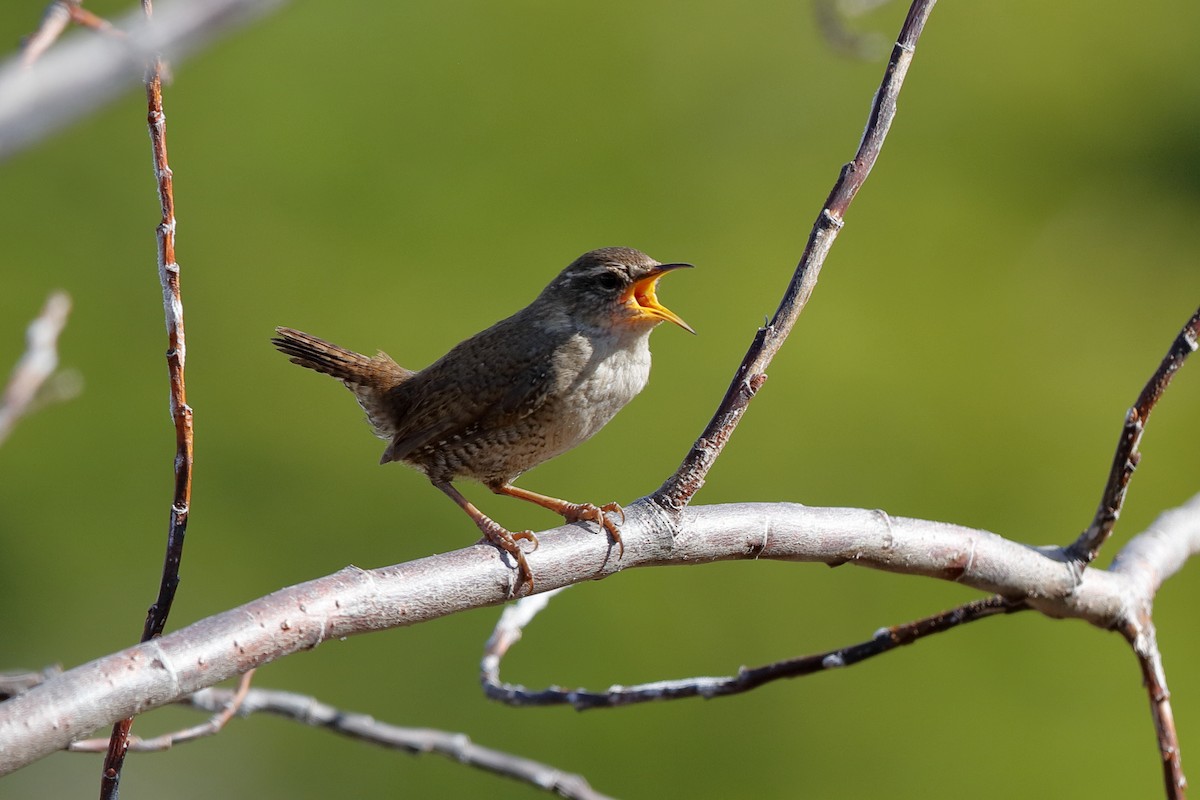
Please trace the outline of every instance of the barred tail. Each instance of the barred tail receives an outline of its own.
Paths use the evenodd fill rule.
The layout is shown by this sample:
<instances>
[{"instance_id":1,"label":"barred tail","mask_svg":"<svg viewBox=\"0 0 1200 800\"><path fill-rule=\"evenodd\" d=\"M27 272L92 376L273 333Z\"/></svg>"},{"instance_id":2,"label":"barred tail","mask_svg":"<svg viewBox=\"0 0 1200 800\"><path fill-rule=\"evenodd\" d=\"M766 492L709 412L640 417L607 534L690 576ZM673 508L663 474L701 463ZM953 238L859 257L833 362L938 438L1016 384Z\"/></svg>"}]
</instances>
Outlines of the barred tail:
<instances>
[{"instance_id":1,"label":"barred tail","mask_svg":"<svg viewBox=\"0 0 1200 800\"><path fill-rule=\"evenodd\" d=\"M408 380L415 373L398 365L394 360L382 352L374 357L369 357L341 347L306 333L285 327L280 327L276 329L278 336L271 340L275 347L290 358L293 363L331 376L340 380L352 391L362 408L367 412L368 420L377 435L389 439L395 431L395 411L388 399L389 390Z\"/></svg>"},{"instance_id":2,"label":"barred tail","mask_svg":"<svg viewBox=\"0 0 1200 800\"><path fill-rule=\"evenodd\" d=\"M271 340L275 347L290 358L292 363L332 376L352 386L371 386L378 389L388 389L411 377L413 372L402 367L384 353L369 357L341 347L306 333L286 327L280 327L275 330L279 336Z\"/></svg>"}]
</instances>

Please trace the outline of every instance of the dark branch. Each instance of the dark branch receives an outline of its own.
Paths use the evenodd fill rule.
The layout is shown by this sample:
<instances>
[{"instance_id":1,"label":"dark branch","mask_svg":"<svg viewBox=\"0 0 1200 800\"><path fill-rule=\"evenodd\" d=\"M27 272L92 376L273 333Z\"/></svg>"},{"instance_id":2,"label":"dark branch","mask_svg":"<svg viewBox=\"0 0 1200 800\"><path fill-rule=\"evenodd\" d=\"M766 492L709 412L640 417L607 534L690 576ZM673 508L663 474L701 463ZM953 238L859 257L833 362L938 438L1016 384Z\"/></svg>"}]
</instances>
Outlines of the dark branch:
<instances>
[{"instance_id":1,"label":"dark branch","mask_svg":"<svg viewBox=\"0 0 1200 800\"><path fill-rule=\"evenodd\" d=\"M922 31L936 0L915 0L903 25L869 115L867 126L854 159L845 165L813 227L803 253L774 316L767 326L759 330L714 415L678 469L653 495L652 500L669 512L679 512L703 485L708 472L735 429L753 396L766 380L766 369L790 333L813 291L825 259L844 223L844 215L877 160L896 111L896 101Z\"/></svg>"},{"instance_id":2,"label":"dark branch","mask_svg":"<svg viewBox=\"0 0 1200 800\"><path fill-rule=\"evenodd\" d=\"M1100 549L1110 536L1122 509L1130 480L1140 460L1139 444L1148 418L1174 376L1190 354L1197 349L1200 338L1200 308L1183 327L1157 369L1145 385L1135 403L1127 412L1106 485L1092 523L1069 548L1068 553L1073 560L1085 565L1094 560Z\"/></svg>"},{"instance_id":3,"label":"dark branch","mask_svg":"<svg viewBox=\"0 0 1200 800\"><path fill-rule=\"evenodd\" d=\"M1187 783L1182 769L1179 744L1160 652L1157 644L1156 633L1147 604L1143 610L1121 627L1121 631L1131 646L1138 660L1149 702L1162 764L1166 797L1170 800L1185 800Z\"/></svg>"},{"instance_id":4,"label":"dark branch","mask_svg":"<svg viewBox=\"0 0 1200 800\"><path fill-rule=\"evenodd\" d=\"M699 697L707 699L743 693L780 679L800 677L832 669L847 667L967 623L1029 609L1024 604L1011 602L997 596L975 601L929 617L880 630L868 641L832 650L752 668L741 667L736 675L720 677L697 677L627 686L614 686L602 692L554 687L532 691L521 685L501 682L499 673L500 663L506 653L521 637L524 628L545 605L550 594L525 599L506 609L489 640L481 665L481 683L489 699L516 706L570 705L580 711L598 708L609 708L647 702Z\"/></svg>"}]
</instances>

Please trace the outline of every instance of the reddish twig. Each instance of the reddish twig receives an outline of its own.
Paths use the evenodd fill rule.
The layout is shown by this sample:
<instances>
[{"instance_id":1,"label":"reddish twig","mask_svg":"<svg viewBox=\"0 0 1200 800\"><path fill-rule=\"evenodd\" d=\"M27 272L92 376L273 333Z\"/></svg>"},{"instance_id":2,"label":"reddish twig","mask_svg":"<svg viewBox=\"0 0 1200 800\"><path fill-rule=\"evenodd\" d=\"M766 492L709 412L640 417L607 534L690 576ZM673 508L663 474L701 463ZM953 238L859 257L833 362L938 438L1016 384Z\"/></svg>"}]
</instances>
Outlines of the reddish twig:
<instances>
[{"instance_id":1,"label":"reddish twig","mask_svg":"<svg viewBox=\"0 0 1200 800\"><path fill-rule=\"evenodd\" d=\"M1085 565L1094 560L1100 549L1110 536L1122 509L1130 480L1140 458L1138 447L1150 414L1165 391L1174 375L1192 352L1200 346L1200 309L1197 310L1183 327L1157 369L1143 388L1136 402L1127 412L1106 485L1092 523L1067 550L1067 554L1079 564Z\"/></svg>"},{"instance_id":2,"label":"reddish twig","mask_svg":"<svg viewBox=\"0 0 1200 800\"><path fill-rule=\"evenodd\" d=\"M168 339L167 360L170 385L170 410L174 426L176 445L174 493L170 513L167 550L158 598L149 609L143 633L143 641L162 634L179 579L179 569L190 506L193 453L193 413L186 399L185 376L186 347L183 308L180 287L180 270L175 253L175 220L173 190L173 173L167 161L166 120L163 112L161 77L164 68L161 59L156 59L147 72L146 90L149 111L147 119L153 150L155 176L161 205L161 220L156 229L159 275L163 293L164 313ZM150 0L143 0L143 4L150 15Z\"/></svg>"},{"instance_id":3,"label":"reddish twig","mask_svg":"<svg viewBox=\"0 0 1200 800\"><path fill-rule=\"evenodd\" d=\"M1028 606L997 596L971 602L929 617L879 630L867 641L832 650L752 668L741 667L736 675L719 677L697 677L627 686L613 686L602 692L554 686L539 690L502 682L499 675L500 662L509 649L521 638L524 627L548 604L550 593L523 599L505 609L485 649L480 678L485 694L491 699L517 706L569 705L580 711L629 705L638 703L700 697L707 699L743 693L780 679L798 677L849 666L965 624L996 616L1028 610Z\"/></svg>"},{"instance_id":4,"label":"reddish twig","mask_svg":"<svg viewBox=\"0 0 1200 800\"><path fill-rule=\"evenodd\" d=\"M193 413L186 401L185 373L186 343L178 264L175 255L175 220L173 190L173 174L168 162L166 140L166 123L162 100L163 60L156 55L147 67L145 83L148 106L147 120L152 144L154 168L161 208L161 218L156 230L159 275L163 293L164 313L168 339L167 359L170 385L170 408L175 430L174 489L170 510L166 548L158 595L148 610L141 638L143 642L162 635L179 582L179 574L190 507L193 454ZM129 716L114 725L102 773L100 800L116 798L132 720ZM148 21L153 13L151 0L141 0Z\"/></svg>"},{"instance_id":5,"label":"reddish twig","mask_svg":"<svg viewBox=\"0 0 1200 800\"><path fill-rule=\"evenodd\" d=\"M825 259L844 223L844 214L876 162L896 111L896 101L922 31L936 0L914 0L893 50L881 85L875 96L864 133L854 159L844 166L812 229L802 256L775 314L766 327L759 330L714 415L678 469L651 497L663 509L678 513L702 486L709 470L723 449L754 395L766 379L765 370L790 333L813 291Z\"/></svg>"},{"instance_id":6,"label":"reddish twig","mask_svg":"<svg viewBox=\"0 0 1200 800\"><path fill-rule=\"evenodd\" d=\"M37 30L24 40L20 64L23 69L28 69L49 49L71 23L87 27L101 33L120 37L125 34L104 19L82 7L82 0L53 0L47 7Z\"/></svg>"},{"instance_id":7,"label":"reddish twig","mask_svg":"<svg viewBox=\"0 0 1200 800\"><path fill-rule=\"evenodd\" d=\"M74 3L70 9L71 21L78 25L88 28L103 34L118 37L124 37L124 32L115 27L107 20L82 7L79 3Z\"/></svg>"},{"instance_id":8,"label":"reddish twig","mask_svg":"<svg viewBox=\"0 0 1200 800\"><path fill-rule=\"evenodd\" d=\"M66 323L71 306L70 297L62 292L56 292L49 297L41 312L28 326L26 335L27 345L26 350L16 365L0 398L0 445L4 442L19 419L28 412L39 392L58 366L57 340Z\"/></svg>"},{"instance_id":9,"label":"reddish twig","mask_svg":"<svg viewBox=\"0 0 1200 800\"><path fill-rule=\"evenodd\" d=\"M21 58L21 68L28 69L44 53L48 50L61 35L72 20L72 11L80 6L81 0L52 0L47 7L36 31L28 36L24 41Z\"/></svg>"}]
</instances>

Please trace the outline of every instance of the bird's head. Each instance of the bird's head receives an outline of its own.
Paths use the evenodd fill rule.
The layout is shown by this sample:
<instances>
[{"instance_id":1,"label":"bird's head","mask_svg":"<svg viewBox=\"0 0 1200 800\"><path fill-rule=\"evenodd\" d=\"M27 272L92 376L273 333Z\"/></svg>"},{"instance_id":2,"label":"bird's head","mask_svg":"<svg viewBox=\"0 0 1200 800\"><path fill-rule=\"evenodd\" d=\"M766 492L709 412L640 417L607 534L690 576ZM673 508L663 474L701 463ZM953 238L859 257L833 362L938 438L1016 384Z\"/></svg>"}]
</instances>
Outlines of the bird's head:
<instances>
[{"instance_id":1,"label":"bird's head","mask_svg":"<svg viewBox=\"0 0 1200 800\"><path fill-rule=\"evenodd\" d=\"M569 265L546 287L540 299L565 309L574 319L602 327L628 326L644 330L653 327L663 321L673 322L691 333L696 333L685 321L658 301L656 294L657 282L668 272L693 265L685 263L661 264L639 250L623 247L608 247L585 253Z\"/></svg>"}]
</instances>

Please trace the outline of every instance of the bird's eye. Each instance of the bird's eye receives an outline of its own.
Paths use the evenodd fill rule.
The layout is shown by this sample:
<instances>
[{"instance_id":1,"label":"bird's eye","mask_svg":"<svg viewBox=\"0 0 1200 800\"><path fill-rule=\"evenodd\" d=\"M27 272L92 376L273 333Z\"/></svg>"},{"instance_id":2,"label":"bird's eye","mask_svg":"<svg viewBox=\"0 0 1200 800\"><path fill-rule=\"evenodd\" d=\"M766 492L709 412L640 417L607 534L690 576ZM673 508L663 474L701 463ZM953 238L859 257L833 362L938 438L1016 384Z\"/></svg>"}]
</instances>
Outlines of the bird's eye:
<instances>
[{"instance_id":1,"label":"bird's eye","mask_svg":"<svg viewBox=\"0 0 1200 800\"><path fill-rule=\"evenodd\" d=\"M603 272L597 278L597 282L600 287L606 290L614 290L620 288L624 283L617 274L610 272Z\"/></svg>"}]
</instances>

